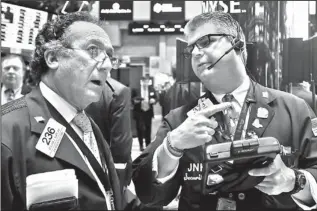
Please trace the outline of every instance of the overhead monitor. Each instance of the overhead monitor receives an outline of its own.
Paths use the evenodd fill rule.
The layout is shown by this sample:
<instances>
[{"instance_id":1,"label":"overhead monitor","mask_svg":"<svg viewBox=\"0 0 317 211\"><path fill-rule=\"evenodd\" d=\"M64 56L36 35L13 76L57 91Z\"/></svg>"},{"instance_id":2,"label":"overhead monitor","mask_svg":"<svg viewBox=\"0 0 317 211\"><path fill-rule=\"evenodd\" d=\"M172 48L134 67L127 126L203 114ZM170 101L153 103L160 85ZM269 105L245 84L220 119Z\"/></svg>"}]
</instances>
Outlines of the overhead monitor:
<instances>
[{"instance_id":1,"label":"overhead monitor","mask_svg":"<svg viewBox=\"0 0 317 211\"><path fill-rule=\"evenodd\" d=\"M129 34L132 35L156 35L175 34L183 34L184 32L184 27L186 23L187 22L172 22L170 21L165 23L151 22L146 22L142 21L144 22L131 22L129 25Z\"/></svg>"},{"instance_id":2,"label":"overhead monitor","mask_svg":"<svg viewBox=\"0 0 317 211\"><path fill-rule=\"evenodd\" d=\"M48 17L48 13L47 12L10 4L6 3L1 3L1 46L4 47L14 48L21 49L26 49L31 50L35 48L35 39L39 31L42 27L47 21Z\"/></svg>"}]
</instances>

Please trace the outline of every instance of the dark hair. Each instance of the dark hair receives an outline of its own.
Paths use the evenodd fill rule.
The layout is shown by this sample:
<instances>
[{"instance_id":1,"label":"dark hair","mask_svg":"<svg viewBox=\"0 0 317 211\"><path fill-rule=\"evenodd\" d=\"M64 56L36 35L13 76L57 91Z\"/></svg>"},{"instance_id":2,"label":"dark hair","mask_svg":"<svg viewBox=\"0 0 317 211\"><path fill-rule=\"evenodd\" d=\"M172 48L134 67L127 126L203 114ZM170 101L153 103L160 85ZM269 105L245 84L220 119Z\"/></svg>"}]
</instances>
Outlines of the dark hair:
<instances>
[{"instance_id":1,"label":"dark hair","mask_svg":"<svg viewBox=\"0 0 317 211\"><path fill-rule=\"evenodd\" d=\"M240 40L244 41L244 49L242 53L242 56L245 63L246 63L247 59L247 55L246 44L245 36L239 23L228 13L226 13L222 11L215 11L213 12L208 12L200 14L189 20L185 27L184 32L187 37L189 33L190 33L194 32L197 28L207 23L211 23L215 25L216 26L219 33L225 33L240 38Z\"/></svg>"},{"instance_id":2,"label":"dark hair","mask_svg":"<svg viewBox=\"0 0 317 211\"><path fill-rule=\"evenodd\" d=\"M64 15L60 15L55 19L44 24L43 28L39 32L35 40L35 48L32 60L30 65L32 74L36 83L40 81L41 76L48 71L48 67L45 60L44 56L44 52L49 49L60 49L63 45L67 44L67 40L64 39L64 35L67 28L75 22L79 21L83 21L93 23L100 26L98 19L94 17L87 12L76 12L74 13L68 13Z\"/></svg>"}]
</instances>

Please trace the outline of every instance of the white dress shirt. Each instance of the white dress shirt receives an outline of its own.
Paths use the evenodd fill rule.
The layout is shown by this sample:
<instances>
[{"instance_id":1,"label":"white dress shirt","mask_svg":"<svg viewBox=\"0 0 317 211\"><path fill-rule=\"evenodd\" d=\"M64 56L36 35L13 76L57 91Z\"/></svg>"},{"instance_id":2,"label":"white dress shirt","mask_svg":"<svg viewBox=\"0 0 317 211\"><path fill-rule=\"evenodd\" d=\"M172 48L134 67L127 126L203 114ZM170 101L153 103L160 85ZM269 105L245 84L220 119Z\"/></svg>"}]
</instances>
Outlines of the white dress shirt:
<instances>
[{"instance_id":1,"label":"white dress shirt","mask_svg":"<svg viewBox=\"0 0 317 211\"><path fill-rule=\"evenodd\" d=\"M42 82L40 82L39 86L43 96L63 117L70 125L82 140L84 140L84 135L80 128L79 128L72 122L73 118L77 115L77 110L71 105ZM86 157L72 138L66 133L65 133L72 143L87 165L92 174L96 180L98 185L106 200L108 209L112 209L111 208L110 198L107 195L105 189Z\"/></svg>"},{"instance_id":2,"label":"white dress shirt","mask_svg":"<svg viewBox=\"0 0 317 211\"><path fill-rule=\"evenodd\" d=\"M305 210L316 209L317 207L317 184L315 179L309 172L304 170L299 170L302 171L305 175L307 180L306 184L305 189L309 188L313 198L315 202L315 205L311 206L312 207L307 206L301 201L292 196L293 199L298 206ZM240 86L231 93L236 101L234 102L235 104L236 111L240 113L248 91L251 83L249 78L246 78ZM172 159L177 160L179 161L180 157L176 157L169 153L162 143L156 150L154 153L152 167L153 165L152 171L154 171L158 176L158 158L157 158L159 150L165 150L167 155ZM163 178L157 178L158 182L164 183L168 181L172 178L173 178L176 173L178 168L179 162L178 162L177 166L170 174ZM242 140L245 136L245 133L247 128L250 110L250 107L247 113L246 119L244 127L242 134ZM216 100L220 103L221 103L223 98L225 94L213 94ZM166 137L163 142L163 144L166 140Z\"/></svg>"},{"instance_id":3,"label":"white dress shirt","mask_svg":"<svg viewBox=\"0 0 317 211\"><path fill-rule=\"evenodd\" d=\"M5 92L7 89L4 84L1 88L1 105L3 105L8 102L7 97L8 97L5 93ZM15 95L14 99L17 99L22 97L23 95L21 94L22 88L23 83L22 85L21 83L21 86L16 89L12 90L14 91L14 97Z\"/></svg>"}]
</instances>

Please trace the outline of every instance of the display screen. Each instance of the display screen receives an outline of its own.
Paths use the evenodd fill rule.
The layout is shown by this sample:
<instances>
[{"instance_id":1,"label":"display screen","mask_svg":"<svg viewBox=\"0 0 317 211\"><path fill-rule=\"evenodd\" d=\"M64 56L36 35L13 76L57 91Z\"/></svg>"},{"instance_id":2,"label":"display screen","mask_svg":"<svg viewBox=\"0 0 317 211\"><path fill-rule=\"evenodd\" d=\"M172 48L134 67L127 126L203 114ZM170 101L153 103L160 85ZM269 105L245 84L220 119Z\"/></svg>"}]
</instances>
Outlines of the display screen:
<instances>
[{"instance_id":1,"label":"display screen","mask_svg":"<svg viewBox=\"0 0 317 211\"><path fill-rule=\"evenodd\" d=\"M143 34L149 35L153 34L155 35L174 34L183 34L185 24L187 23L185 22L178 23L176 22L168 22L164 24L163 23L161 24L153 22L131 22L129 25L129 33L130 35Z\"/></svg>"},{"instance_id":2,"label":"display screen","mask_svg":"<svg viewBox=\"0 0 317 211\"><path fill-rule=\"evenodd\" d=\"M48 13L44 11L37 10L15 5L6 3L1 3L1 46L4 47L26 49L34 49L35 47L34 45L35 39L39 31L42 27L48 20Z\"/></svg>"},{"instance_id":3,"label":"display screen","mask_svg":"<svg viewBox=\"0 0 317 211\"><path fill-rule=\"evenodd\" d=\"M100 1L100 11L99 16L101 20L107 20L105 21L112 20L132 20L133 14L133 1L120 1L116 2L110 1Z\"/></svg>"},{"instance_id":4,"label":"display screen","mask_svg":"<svg viewBox=\"0 0 317 211\"><path fill-rule=\"evenodd\" d=\"M182 21L185 19L184 10L185 6L185 2L183 1L176 1L172 0L174 1L151 1L151 20L157 21L160 20L175 20Z\"/></svg>"}]
</instances>

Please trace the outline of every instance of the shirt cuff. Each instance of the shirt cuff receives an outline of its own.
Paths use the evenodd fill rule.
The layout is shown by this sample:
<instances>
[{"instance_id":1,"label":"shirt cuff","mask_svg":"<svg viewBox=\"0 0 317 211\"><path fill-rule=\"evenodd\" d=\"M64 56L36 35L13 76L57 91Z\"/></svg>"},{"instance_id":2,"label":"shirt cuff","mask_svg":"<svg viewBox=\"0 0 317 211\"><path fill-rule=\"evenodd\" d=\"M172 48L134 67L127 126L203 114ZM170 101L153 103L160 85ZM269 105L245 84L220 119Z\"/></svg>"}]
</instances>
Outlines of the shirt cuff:
<instances>
[{"instance_id":1,"label":"shirt cuff","mask_svg":"<svg viewBox=\"0 0 317 211\"><path fill-rule=\"evenodd\" d=\"M306 184L304 188L304 189L309 188L310 188L311 195L315 203L313 206L308 206L303 203L303 201L296 199L297 198L292 195L292 198L297 205L304 210L309 210L316 209L317 207L317 203L316 205L317 199L317 184L315 178L309 172L304 170L299 170L304 173L307 181L306 180Z\"/></svg>"},{"instance_id":2,"label":"shirt cuff","mask_svg":"<svg viewBox=\"0 0 317 211\"><path fill-rule=\"evenodd\" d=\"M152 165L152 171L155 172L155 177L157 180L159 182L163 184L167 182L168 181L173 178L177 171L179 164L179 162L177 164L176 168L168 175L165 177L161 178L157 178L158 172L158 154L161 150L165 150L166 154L172 159L174 160L178 160L178 162L180 158L180 157L173 156L170 152L168 152L164 146L165 141L166 143L166 137L163 142L155 151L153 156Z\"/></svg>"}]
</instances>

